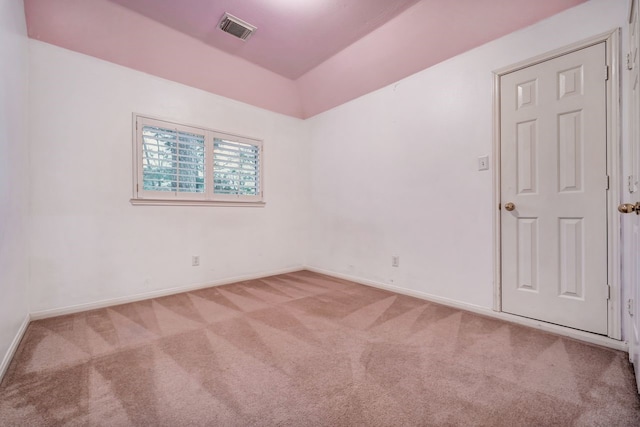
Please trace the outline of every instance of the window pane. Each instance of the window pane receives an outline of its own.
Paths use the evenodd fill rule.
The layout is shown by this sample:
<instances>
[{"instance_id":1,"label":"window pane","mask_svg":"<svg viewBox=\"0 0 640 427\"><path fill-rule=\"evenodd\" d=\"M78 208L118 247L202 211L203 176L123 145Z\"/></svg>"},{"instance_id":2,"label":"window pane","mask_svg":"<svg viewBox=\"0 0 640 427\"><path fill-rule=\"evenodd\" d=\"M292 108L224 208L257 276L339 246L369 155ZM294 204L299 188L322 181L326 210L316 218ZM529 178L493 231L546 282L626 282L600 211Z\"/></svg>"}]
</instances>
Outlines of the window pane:
<instances>
[{"instance_id":1,"label":"window pane","mask_svg":"<svg viewBox=\"0 0 640 427\"><path fill-rule=\"evenodd\" d=\"M205 189L205 136L152 126L144 126L142 134L143 140L142 154L143 158L143 189L149 191L158 191L196 193L203 193Z\"/></svg>"},{"instance_id":2,"label":"window pane","mask_svg":"<svg viewBox=\"0 0 640 427\"><path fill-rule=\"evenodd\" d=\"M259 173L260 169L259 147L254 145L216 138L214 142L214 194L241 195L258 195L260 191Z\"/></svg>"}]
</instances>

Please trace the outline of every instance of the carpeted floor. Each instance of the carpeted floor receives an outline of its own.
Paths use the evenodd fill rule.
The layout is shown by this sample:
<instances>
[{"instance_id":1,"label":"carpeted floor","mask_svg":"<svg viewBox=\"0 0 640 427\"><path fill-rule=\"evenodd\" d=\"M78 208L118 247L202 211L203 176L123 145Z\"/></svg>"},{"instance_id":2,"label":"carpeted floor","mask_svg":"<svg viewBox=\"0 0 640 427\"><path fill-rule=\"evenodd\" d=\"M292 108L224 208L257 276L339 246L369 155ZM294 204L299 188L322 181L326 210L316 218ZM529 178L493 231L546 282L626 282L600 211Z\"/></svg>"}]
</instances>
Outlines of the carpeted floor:
<instances>
[{"instance_id":1,"label":"carpeted floor","mask_svg":"<svg viewBox=\"0 0 640 427\"><path fill-rule=\"evenodd\" d=\"M640 403L626 354L416 299L304 271L39 321L31 323L0 388L0 426L79 425L125 426L130 425L171 426L203 425L220 426L387 426L404 425L519 426L640 426Z\"/></svg>"}]
</instances>

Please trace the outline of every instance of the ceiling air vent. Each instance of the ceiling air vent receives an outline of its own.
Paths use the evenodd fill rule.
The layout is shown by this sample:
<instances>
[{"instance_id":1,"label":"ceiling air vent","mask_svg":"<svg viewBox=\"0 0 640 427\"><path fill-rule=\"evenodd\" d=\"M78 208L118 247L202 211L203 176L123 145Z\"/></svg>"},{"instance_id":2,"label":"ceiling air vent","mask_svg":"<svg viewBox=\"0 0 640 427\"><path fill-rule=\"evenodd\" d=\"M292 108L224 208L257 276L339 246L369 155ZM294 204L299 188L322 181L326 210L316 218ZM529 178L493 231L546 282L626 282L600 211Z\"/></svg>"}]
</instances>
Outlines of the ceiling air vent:
<instances>
[{"instance_id":1,"label":"ceiling air vent","mask_svg":"<svg viewBox=\"0 0 640 427\"><path fill-rule=\"evenodd\" d=\"M225 13L221 21L220 20L219 28L223 31L243 40L247 40L250 36L257 28L254 26L228 13Z\"/></svg>"}]
</instances>

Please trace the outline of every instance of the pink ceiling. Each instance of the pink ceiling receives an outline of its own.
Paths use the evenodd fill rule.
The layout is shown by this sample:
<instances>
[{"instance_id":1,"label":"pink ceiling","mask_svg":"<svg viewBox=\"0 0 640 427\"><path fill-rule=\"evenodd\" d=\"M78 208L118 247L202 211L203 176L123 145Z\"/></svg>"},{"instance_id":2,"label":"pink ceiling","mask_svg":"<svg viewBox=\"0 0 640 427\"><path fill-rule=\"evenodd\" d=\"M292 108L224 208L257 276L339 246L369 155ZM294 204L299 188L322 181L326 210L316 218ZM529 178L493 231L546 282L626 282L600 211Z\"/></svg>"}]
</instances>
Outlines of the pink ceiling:
<instances>
[{"instance_id":1,"label":"pink ceiling","mask_svg":"<svg viewBox=\"0 0 640 427\"><path fill-rule=\"evenodd\" d=\"M110 0L147 17L193 37L209 45L235 55L290 79L296 79L328 58L386 22L420 0L218 0ZM226 11L258 28L249 42L244 42L216 29L216 25Z\"/></svg>"},{"instance_id":2,"label":"pink ceiling","mask_svg":"<svg viewBox=\"0 0 640 427\"><path fill-rule=\"evenodd\" d=\"M24 0L29 36L46 42L287 115L306 118L372 91L482 44L534 23L587 0ZM259 28L249 41L243 42L215 29L217 22L226 10Z\"/></svg>"}]
</instances>

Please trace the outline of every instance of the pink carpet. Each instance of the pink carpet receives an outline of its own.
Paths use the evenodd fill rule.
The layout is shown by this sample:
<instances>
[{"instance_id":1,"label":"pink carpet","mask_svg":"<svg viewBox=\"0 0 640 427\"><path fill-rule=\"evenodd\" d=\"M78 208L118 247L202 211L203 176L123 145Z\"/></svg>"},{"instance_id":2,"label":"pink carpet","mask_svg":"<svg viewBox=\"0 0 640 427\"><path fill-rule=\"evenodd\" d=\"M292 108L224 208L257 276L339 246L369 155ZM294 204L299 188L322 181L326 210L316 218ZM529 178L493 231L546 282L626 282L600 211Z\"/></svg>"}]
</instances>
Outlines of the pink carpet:
<instances>
[{"instance_id":1,"label":"pink carpet","mask_svg":"<svg viewBox=\"0 0 640 427\"><path fill-rule=\"evenodd\" d=\"M401 295L304 271L32 322L0 387L0 426L104 425L109 426L385 426L428 425L461 426L640 426L640 404L627 354Z\"/></svg>"}]
</instances>

